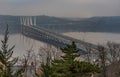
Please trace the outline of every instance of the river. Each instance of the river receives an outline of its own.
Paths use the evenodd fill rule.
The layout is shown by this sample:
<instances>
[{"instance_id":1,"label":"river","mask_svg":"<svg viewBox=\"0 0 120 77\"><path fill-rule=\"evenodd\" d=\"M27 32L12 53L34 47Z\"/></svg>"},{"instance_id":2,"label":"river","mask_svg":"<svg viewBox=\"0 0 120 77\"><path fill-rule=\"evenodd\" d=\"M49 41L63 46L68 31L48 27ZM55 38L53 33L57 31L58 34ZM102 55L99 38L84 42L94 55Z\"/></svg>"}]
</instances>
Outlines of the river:
<instances>
[{"instance_id":1,"label":"river","mask_svg":"<svg viewBox=\"0 0 120 77\"><path fill-rule=\"evenodd\" d=\"M8 43L10 47L13 45L15 45L14 52L13 56L23 56L26 52L28 50L32 48L35 52L38 52L41 46L42 47L46 45L46 44L40 41L39 41L25 37L19 34L11 34L13 35L9 35L9 41ZM91 32L70 32L66 33L63 33L63 35L64 35L78 39L83 40L87 42L88 42L95 44L104 44L108 41L110 41L120 43L120 34L108 33ZM4 39L3 38L3 35L0 35L0 40ZM1 47L1 43L0 41L0 45Z\"/></svg>"}]
</instances>

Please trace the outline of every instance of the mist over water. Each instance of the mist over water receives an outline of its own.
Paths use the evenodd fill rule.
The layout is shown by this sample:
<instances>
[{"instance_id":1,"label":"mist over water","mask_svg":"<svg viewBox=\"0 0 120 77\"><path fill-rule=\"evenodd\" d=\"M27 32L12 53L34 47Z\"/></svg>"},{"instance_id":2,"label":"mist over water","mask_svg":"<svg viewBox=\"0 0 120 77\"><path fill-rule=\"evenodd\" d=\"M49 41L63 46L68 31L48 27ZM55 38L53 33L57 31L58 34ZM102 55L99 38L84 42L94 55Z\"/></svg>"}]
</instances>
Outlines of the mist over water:
<instances>
[{"instance_id":1,"label":"mist over water","mask_svg":"<svg viewBox=\"0 0 120 77\"><path fill-rule=\"evenodd\" d=\"M100 32L66 32L68 33L63 33L63 35L64 35L78 39L91 43L96 44L106 44L108 41L113 42L120 43L120 34L118 33L119 34L115 33L106 33L102 32L104 33Z\"/></svg>"}]
</instances>

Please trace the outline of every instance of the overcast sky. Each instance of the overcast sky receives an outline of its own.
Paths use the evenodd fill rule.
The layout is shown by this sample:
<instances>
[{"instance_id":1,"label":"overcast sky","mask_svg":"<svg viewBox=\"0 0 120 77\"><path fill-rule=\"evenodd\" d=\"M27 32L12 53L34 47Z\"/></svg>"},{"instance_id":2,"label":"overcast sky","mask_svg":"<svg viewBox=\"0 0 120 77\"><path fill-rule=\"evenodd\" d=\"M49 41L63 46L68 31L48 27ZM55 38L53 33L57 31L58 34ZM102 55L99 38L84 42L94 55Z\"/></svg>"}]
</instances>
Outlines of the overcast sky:
<instances>
[{"instance_id":1,"label":"overcast sky","mask_svg":"<svg viewBox=\"0 0 120 77\"><path fill-rule=\"evenodd\" d=\"M61 17L84 17L101 16L120 16L120 0L0 0L0 14L9 15L45 15Z\"/></svg>"}]
</instances>

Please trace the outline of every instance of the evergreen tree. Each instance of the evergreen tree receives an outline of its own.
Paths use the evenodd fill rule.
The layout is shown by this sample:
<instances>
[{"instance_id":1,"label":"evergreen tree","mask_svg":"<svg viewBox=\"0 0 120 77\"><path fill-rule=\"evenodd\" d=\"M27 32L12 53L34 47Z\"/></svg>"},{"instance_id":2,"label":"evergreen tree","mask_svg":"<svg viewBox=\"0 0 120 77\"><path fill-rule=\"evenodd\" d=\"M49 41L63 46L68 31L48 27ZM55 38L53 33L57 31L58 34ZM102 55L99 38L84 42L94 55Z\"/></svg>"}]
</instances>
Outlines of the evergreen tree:
<instances>
[{"instance_id":1,"label":"evergreen tree","mask_svg":"<svg viewBox=\"0 0 120 77\"><path fill-rule=\"evenodd\" d=\"M79 52L78 54L79 51L76 46L75 42L71 42L73 43L70 45L65 46L67 47L61 48L62 52L66 55L62 56L64 62L68 62L68 63L72 64L75 59L75 58L80 56Z\"/></svg>"},{"instance_id":2,"label":"evergreen tree","mask_svg":"<svg viewBox=\"0 0 120 77\"><path fill-rule=\"evenodd\" d=\"M42 70L41 68L42 72L43 72L41 77L51 77L51 69L50 64L51 58L52 57L48 56L47 57L46 63L42 63L41 66ZM38 75L38 77L39 77L39 76Z\"/></svg>"},{"instance_id":3,"label":"evergreen tree","mask_svg":"<svg viewBox=\"0 0 120 77\"><path fill-rule=\"evenodd\" d=\"M80 51L78 50L75 43L73 41L71 45L67 45L66 47L62 48L61 49L64 54L64 57L63 55L61 60L54 60L52 63L51 67L52 73L52 77L90 77L92 73L99 72L100 72L100 68L96 65L94 65L88 62L83 61L83 62L76 61L75 58L79 57L80 56L78 52Z\"/></svg>"},{"instance_id":4,"label":"evergreen tree","mask_svg":"<svg viewBox=\"0 0 120 77\"><path fill-rule=\"evenodd\" d=\"M5 39L1 40L2 45L1 43L1 47L2 46L0 50L0 77L16 77L21 75L19 74L23 71L21 70L16 70L16 72L12 70L13 67L16 63L18 59L19 58L12 58L13 52L13 50L15 46L10 47L12 48L8 47L8 37L9 39L8 32L9 34L8 30L8 26L7 24L7 29L6 29L4 38Z\"/></svg>"}]
</instances>

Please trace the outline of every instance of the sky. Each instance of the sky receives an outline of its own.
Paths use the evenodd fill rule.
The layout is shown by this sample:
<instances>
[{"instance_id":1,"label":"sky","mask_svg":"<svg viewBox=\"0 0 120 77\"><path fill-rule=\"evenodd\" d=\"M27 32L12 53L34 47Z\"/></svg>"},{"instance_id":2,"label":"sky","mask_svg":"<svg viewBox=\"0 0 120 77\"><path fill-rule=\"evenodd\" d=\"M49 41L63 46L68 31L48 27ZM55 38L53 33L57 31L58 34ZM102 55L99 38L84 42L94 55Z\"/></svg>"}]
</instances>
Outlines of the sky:
<instances>
[{"instance_id":1,"label":"sky","mask_svg":"<svg viewBox=\"0 0 120 77\"><path fill-rule=\"evenodd\" d=\"M77 18L82 17L86 17L103 16L120 16L120 0L0 0L0 14L3 15L33 15L31 16L38 15L46 15L60 17L73 17Z\"/></svg>"}]
</instances>

